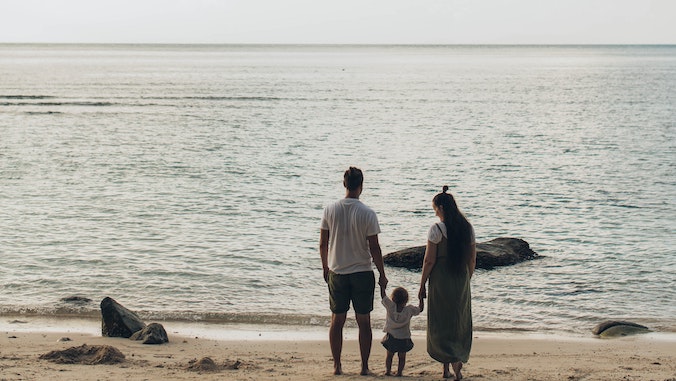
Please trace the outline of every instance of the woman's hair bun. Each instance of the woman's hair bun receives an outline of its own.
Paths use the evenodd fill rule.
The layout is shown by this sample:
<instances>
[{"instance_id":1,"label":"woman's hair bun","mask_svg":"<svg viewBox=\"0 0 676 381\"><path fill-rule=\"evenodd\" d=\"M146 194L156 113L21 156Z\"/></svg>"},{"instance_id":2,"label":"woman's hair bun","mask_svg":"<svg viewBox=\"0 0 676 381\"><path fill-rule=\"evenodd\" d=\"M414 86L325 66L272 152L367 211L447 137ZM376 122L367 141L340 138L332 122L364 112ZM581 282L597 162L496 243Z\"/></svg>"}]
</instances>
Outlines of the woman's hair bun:
<instances>
[{"instance_id":1,"label":"woman's hair bun","mask_svg":"<svg viewBox=\"0 0 676 381\"><path fill-rule=\"evenodd\" d=\"M449 187L446 185L445 184L442 188L442 193L446 193L448 191Z\"/></svg>"}]
</instances>

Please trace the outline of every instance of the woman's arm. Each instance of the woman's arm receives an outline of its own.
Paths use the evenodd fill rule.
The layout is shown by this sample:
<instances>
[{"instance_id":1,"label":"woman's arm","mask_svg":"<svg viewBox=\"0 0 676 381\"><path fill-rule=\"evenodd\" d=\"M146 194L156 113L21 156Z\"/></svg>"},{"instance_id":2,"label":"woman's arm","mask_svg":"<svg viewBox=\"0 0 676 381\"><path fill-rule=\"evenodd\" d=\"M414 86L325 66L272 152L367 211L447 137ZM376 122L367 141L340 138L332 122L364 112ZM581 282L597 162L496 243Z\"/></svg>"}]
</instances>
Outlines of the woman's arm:
<instances>
[{"instance_id":1,"label":"woman's arm","mask_svg":"<svg viewBox=\"0 0 676 381\"><path fill-rule=\"evenodd\" d=\"M469 269L469 274L470 278L471 278L475 270L476 264L476 245L474 241L471 243L471 247L470 249L471 251L469 263L468 265Z\"/></svg>"},{"instance_id":2,"label":"woman's arm","mask_svg":"<svg viewBox=\"0 0 676 381\"><path fill-rule=\"evenodd\" d=\"M472 226L470 224L471 237L470 252L470 256L468 266L469 274L470 280L476 268L476 255L477 257L476 248L476 243L474 230Z\"/></svg>"},{"instance_id":3,"label":"woman's arm","mask_svg":"<svg viewBox=\"0 0 676 381\"><path fill-rule=\"evenodd\" d=\"M426 298L426 284L429 278L431 272L435 264L436 260L437 248L437 244L434 243L428 240L425 252L423 263L422 273L421 278L419 295L419 299L423 299Z\"/></svg>"}]
</instances>

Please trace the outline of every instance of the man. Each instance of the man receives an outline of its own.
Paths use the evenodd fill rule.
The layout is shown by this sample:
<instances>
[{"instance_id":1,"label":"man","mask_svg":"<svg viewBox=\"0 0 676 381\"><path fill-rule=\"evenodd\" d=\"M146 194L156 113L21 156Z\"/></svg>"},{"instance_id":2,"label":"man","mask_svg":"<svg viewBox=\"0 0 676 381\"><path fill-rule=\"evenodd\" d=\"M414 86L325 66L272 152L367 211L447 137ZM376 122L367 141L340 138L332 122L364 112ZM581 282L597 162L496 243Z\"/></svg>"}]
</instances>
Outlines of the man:
<instances>
[{"instance_id":1,"label":"man","mask_svg":"<svg viewBox=\"0 0 676 381\"><path fill-rule=\"evenodd\" d=\"M361 169L350 167L344 174L343 184L346 189L346 197L328 206L324 210L321 223L320 248L324 279L328 285L330 306L332 312L329 339L334 362L334 375L342 374L341 357L343 338L343 328L351 301L352 302L359 330L359 344L362 364L361 375L369 374L368 360L370 355L372 340L370 313L373 309L375 278L372 266L372 261L379 272L379 284L382 288L386 287L388 281L385 275L382 254L378 239L380 231L377 217L374 211L359 201L359 197L362 192L363 176Z\"/></svg>"}]
</instances>

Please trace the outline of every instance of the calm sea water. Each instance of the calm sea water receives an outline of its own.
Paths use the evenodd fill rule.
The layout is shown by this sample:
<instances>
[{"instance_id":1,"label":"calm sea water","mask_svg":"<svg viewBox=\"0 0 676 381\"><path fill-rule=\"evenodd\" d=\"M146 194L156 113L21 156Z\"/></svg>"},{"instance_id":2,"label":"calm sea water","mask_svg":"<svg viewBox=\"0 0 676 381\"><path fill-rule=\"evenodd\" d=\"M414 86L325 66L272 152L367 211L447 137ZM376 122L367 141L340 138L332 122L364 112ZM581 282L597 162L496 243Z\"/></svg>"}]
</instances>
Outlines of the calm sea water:
<instances>
[{"instance_id":1,"label":"calm sea water","mask_svg":"<svg viewBox=\"0 0 676 381\"><path fill-rule=\"evenodd\" d=\"M436 221L430 200L446 183L473 224L479 241L505 236L524 238L544 259L476 274L472 282L474 322L476 329L584 333L603 319L629 319L662 331L676 331L676 46L465 46L443 47L383 46L254 46L0 45L0 313L6 316L20 314L97 316L99 300L108 295L150 319L326 326L330 315L318 252L319 224L323 205L343 196L341 173L350 165L362 167L366 177L362 200L378 212L382 230L380 241L385 253L425 243L428 226ZM403 285L416 295L419 273L387 267L391 286ZM59 300L71 296L88 297L92 302L78 307ZM385 310L376 303L374 322L381 325ZM414 318L414 328L424 329L425 317Z\"/></svg>"}]
</instances>

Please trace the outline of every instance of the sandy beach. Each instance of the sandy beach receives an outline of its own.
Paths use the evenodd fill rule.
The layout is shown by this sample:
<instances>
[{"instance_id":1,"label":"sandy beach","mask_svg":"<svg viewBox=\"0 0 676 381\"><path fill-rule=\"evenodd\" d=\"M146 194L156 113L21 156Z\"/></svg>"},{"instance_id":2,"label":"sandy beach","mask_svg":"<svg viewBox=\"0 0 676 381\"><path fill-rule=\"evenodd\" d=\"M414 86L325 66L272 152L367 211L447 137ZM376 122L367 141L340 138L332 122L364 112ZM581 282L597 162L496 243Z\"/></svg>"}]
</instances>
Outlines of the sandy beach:
<instances>
[{"instance_id":1,"label":"sandy beach","mask_svg":"<svg viewBox=\"0 0 676 381\"><path fill-rule=\"evenodd\" d=\"M91 332L91 326L86 329L70 329L66 332L44 332L22 329L5 329L0 335L0 380L252 380L267 379L288 380L359 380L367 378L390 379L384 373L384 350L378 341L381 332L374 329L374 340L370 364L373 376L359 376L359 363L356 334L346 330L343 358L344 375L338 377L331 374L332 365L328 341L319 337L317 331L308 334L290 328L285 334L265 335L253 331L233 335L235 339L227 339L227 329L218 335L193 336L170 334L170 342L162 345L148 345L122 338L107 338ZM466 380L676 380L676 341L673 334L663 335L657 333L621 338L609 339L541 335L490 333L475 332L472 356L463 371ZM39 357L52 351L83 346L113 346L125 356L120 363L91 365L56 363ZM415 348L408 355L404 378L416 380L441 380L441 366L426 355L424 334L414 335Z\"/></svg>"}]
</instances>

